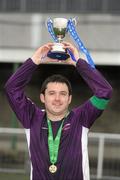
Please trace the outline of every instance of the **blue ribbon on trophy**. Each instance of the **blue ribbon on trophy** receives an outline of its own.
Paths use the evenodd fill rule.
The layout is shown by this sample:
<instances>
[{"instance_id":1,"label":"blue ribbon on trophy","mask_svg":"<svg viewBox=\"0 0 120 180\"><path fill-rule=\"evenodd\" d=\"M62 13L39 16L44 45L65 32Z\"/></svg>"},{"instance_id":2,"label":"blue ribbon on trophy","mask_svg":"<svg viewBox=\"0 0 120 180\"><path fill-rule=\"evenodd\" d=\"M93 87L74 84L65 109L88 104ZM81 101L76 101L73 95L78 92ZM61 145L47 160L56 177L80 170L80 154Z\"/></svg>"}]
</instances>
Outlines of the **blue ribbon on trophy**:
<instances>
[{"instance_id":1,"label":"blue ribbon on trophy","mask_svg":"<svg viewBox=\"0 0 120 180\"><path fill-rule=\"evenodd\" d=\"M58 42L58 40L54 33L53 28L53 23L51 19L49 18L47 22L48 31L52 37L55 42Z\"/></svg>"},{"instance_id":2,"label":"blue ribbon on trophy","mask_svg":"<svg viewBox=\"0 0 120 180\"><path fill-rule=\"evenodd\" d=\"M88 62L92 68L95 68L95 65L93 60L91 56L90 55L89 51L87 49L84 45L79 36L75 28L75 24L72 18L70 18L67 22L66 32L69 32L72 37L77 45L78 45L79 50L81 50L86 56ZM58 39L54 32L53 25L53 23L51 19L49 18L47 22L48 31L52 37L55 42L58 42ZM71 51L68 48L68 51L70 55L74 62L75 61L76 61ZM59 58L61 59L62 58L65 60L65 58L69 58L68 57L68 56L66 57L64 52L62 55L63 56ZM58 55L58 60L60 55L61 56L60 52ZM50 57L52 57L51 54L51 51L50 54L48 56L50 55Z\"/></svg>"}]
</instances>

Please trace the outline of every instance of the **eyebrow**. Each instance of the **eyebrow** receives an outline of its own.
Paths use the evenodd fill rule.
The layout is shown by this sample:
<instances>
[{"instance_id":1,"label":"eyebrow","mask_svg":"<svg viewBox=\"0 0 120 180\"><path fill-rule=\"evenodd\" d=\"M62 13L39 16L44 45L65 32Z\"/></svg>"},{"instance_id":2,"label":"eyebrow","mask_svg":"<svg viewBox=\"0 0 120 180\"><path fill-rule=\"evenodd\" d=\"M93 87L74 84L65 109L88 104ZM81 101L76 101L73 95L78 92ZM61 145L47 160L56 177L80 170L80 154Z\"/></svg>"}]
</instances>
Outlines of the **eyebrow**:
<instances>
[{"instance_id":1,"label":"eyebrow","mask_svg":"<svg viewBox=\"0 0 120 180\"><path fill-rule=\"evenodd\" d=\"M67 94L69 92L65 91L59 91L62 93L66 93ZM48 92L55 92L55 90L48 90Z\"/></svg>"}]
</instances>

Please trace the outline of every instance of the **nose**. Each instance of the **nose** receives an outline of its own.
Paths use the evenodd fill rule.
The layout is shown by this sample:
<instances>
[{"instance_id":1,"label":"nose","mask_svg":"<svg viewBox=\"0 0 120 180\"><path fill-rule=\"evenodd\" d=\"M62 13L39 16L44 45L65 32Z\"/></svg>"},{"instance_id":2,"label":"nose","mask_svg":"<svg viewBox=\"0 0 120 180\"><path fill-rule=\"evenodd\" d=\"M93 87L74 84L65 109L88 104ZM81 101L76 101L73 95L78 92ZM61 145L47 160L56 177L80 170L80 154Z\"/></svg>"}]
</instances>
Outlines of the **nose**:
<instances>
[{"instance_id":1,"label":"nose","mask_svg":"<svg viewBox=\"0 0 120 180\"><path fill-rule=\"evenodd\" d=\"M58 94L55 95L55 100L59 101L58 100L60 99L60 95Z\"/></svg>"}]
</instances>

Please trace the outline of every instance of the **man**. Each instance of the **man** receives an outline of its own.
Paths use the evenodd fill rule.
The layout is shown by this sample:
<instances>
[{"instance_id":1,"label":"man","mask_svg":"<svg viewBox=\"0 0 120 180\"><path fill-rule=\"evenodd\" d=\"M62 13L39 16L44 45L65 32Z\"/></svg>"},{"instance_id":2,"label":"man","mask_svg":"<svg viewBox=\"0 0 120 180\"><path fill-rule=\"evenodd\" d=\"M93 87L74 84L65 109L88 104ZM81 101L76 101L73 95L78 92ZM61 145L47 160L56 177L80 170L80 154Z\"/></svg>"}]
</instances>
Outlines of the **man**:
<instances>
[{"instance_id":1,"label":"man","mask_svg":"<svg viewBox=\"0 0 120 180\"><path fill-rule=\"evenodd\" d=\"M78 107L74 108L69 112L68 108L72 98L72 92L71 87L69 81L65 78L59 75L54 75L46 80L43 84L41 89L40 98L45 106L45 111L43 111L34 104L30 99L25 96L24 89L26 85L27 85L31 78L33 73L39 64L43 63L52 62L59 62L55 59L44 58L52 47L54 45L51 43L46 44L41 47L34 53L33 57L28 59L7 82L5 87L7 96L10 104L13 110L22 124L26 131L28 145L31 162L31 180L89 180L89 166L87 146L88 137L88 133L90 128L94 122L101 114L105 108L110 98L112 93L112 89L109 84L97 70L92 68L86 61L81 59L78 50L71 44L64 41L63 45L65 49L69 49L75 57L76 62L71 59L64 61L64 63L74 65L79 73L89 86L93 93L93 96L83 104Z\"/></svg>"}]
</instances>

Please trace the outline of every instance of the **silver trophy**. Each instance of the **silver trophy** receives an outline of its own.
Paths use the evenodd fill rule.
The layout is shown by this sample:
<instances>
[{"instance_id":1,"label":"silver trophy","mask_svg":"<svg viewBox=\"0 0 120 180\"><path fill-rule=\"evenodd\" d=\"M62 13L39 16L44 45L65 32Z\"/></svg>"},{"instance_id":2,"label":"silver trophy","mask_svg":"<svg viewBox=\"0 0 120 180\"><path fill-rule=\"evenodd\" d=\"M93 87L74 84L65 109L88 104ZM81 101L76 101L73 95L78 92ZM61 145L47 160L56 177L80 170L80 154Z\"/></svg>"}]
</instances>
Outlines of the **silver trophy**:
<instances>
[{"instance_id":1,"label":"silver trophy","mask_svg":"<svg viewBox=\"0 0 120 180\"><path fill-rule=\"evenodd\" d=\"M54 39L58 42L54 43L54 44L51 51L49 52L48 53L48 57L52 58L53 59L65 60L69 58L69 54L66 52L68 51L63 48L63 44L62 43L65 36L67 32L67 26L68 20L65 18L55 18L52 20L50 20L50 24L51 23L48 27L48 32L49 30L50 34L54 36Z\"/></svg>"},{"instance_id":2,"label":"silver trophy","mask_svg":"<svg viewBox=\"0 0 120 180\"><path fill-rule=\"evenodd\" d=\"M66 60L68 57L69 59L69 53L73 61L76 61L75 57L69 49L65 50L63 47L62 43L61 43L67 32L68 32L73 39L77 45L80 51L84 54L85 54L88 62L91 66L93 68L95 68L95 65L93 60L89 52L86 47L85 47L78 34L75 27L77 23L77 17L72 18L68 19L64 18L55 18L52 20L49 18L47 22L47 24L48 30L55 42L57 42L53 47L53 49L49 52L48 53L48 57L55 59Z\"/></svg>"}]
</instances>

